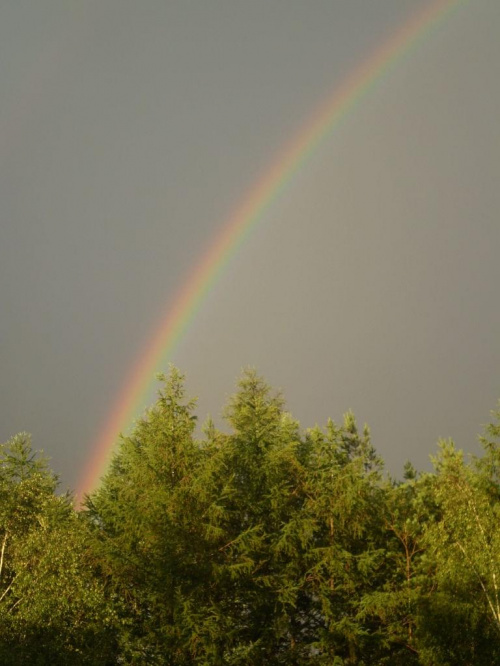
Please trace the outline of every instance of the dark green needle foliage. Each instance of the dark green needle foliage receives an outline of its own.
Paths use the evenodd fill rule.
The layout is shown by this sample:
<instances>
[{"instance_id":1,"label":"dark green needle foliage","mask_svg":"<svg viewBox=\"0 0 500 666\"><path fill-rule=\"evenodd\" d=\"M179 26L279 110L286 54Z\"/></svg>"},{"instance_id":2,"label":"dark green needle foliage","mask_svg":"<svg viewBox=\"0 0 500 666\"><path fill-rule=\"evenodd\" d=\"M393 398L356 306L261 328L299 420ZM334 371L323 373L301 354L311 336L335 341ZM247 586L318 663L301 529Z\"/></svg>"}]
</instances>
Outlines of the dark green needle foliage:
<instances>
[{"instance_id":1,"label":"dark green needle foliage","mask_svg":"<svg viewBox=\"0 0 500 666\"><path fill-rule=\"evenodd\" d=\"M75 511L68 497L57 495L57 481L44 462L32 453L28 436L20 435L0 449L0 664L258 665L281 664L470 666L500 664L500 428L498 411L481 439L485 454L468 462L451 442L440 442L434 473L419 474L408 462L402 480L391 480L372 445L368 428L359 428L351 411L337 424L330 420L324 428L303 429L285 409L284 402L253 370L244 373L224 412L225 426L219 430L210 420L198 431L194 403L185 396L183 376L174 368L162 381L157 401L119 442L110 469L81 511Z\"/></svg>"}]
</instances>

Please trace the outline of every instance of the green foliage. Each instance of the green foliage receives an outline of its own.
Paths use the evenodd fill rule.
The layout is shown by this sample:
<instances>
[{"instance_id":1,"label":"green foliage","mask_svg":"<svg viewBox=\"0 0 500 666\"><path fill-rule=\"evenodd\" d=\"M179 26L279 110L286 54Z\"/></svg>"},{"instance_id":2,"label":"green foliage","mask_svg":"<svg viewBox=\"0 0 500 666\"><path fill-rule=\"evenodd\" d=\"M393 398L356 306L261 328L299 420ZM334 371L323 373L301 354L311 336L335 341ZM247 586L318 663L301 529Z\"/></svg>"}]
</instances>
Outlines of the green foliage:
<instances>
[{"instance_id":1,"label":"green foliage","mask_svg":"<svg viewBox=\"0 0 500 666\"><path fill-rule=\"evenodd\" d=\"M199 530L192 519L199 514L191 490L193 469L199 461L199 453L192 436L195 425L192 402L185 402L182 376L174 369L169 378L159 377L165 381L157 402L137 424L131 436L123 439L100 489L87 502L87 516L93 529L95 550L99 555L103 572L117 602L117 611L120 616L122 647L127 663L162 663L165 650L174 653L177 649L179 628L176 619L179 609L178 598L183 588L191 585L191 577L201 581Z\"/></svg>"},{"instance_id":2,"label":"green foliage","mask_svg":"<svg viewBox=\"0 0 500 666\"><path fill-rule=\"evenodd\" d=\"M0 448L0 663L5 664L108 664L113 651L114 635L113 624L114 612L105 601L104 590L89 552L88 535L80 517L74 512L68 497L55 496L57 480L48 469L45 461L32 452L30 438L22 433Z\"/></svg>"},{"instance_id":3,"label":"green foliage","mask_svg":"<svg viewBox=\"0 0 500 666\"><path fill-rule=\"evenodd\" d=\"M438 517L427 525L426 538L429 553L428 560L433 570L434 593L422 598L420 635L422 644L423 664L434 664L437 654L441 664L489 664L500 662L500 530L500 504L491 489L496 484L488 457L497 456L497 450L490 449L485 459L466 466L462 453L456 450L452 442L441 442L439 454L435 459L437 474L434 484L435 497L439 511Z\"/></svg>"},{"instance_id":4,"label":"green foliage","mask_svg":"<svg viewBox=\"0 0 500 666\"><path fill-rule=\"evenodd\" d=\"M43 460L32 452L28 436L21 434L0 448L0 664L92 664L203 665L290 664L444 666L500 663L500 438L499 411L481 438L485 454L467 463L451 442L441 442L433 474L420 474L407 462L403 482L389 479L373 447L368 428L359 429L351 411L339 425L330 420L325 427L303 431L284 407L284 401L252 370L245 372L225 411L227 432L207 421L199 438L196 434L195 402L186 398L182 376L174 367L162 381L157 401L137 423L131 435L121 438L111 465L98 490L86 499L85 509L75 513L69 497L56 495L57 481Z\"/></svg>"}]
</instances>

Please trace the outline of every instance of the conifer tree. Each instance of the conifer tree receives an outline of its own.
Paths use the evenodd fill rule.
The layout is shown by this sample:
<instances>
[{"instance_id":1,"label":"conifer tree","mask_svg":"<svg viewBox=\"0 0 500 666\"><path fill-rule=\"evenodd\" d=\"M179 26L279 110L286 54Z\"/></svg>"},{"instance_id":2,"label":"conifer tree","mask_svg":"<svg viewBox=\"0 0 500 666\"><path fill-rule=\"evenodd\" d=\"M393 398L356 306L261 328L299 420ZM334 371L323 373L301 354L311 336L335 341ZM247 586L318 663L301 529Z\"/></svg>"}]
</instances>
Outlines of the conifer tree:
<instances>
[{"instance_id":1,"label":"conifer tree","mask_svg":"<svg viewBox=\"0 0 500 666\"><path fill-rule=\"evenodd\" d=\"M372 663L376 648L375 632L362 618L360 611L364 595L376 581L384 553L382 539L382 521L383 495L381 485L381 462L374 452L367 427L360 433L351 412L345 415L342 427L329 420L325 434L317 428L309 432L310 451L308 500L305 507L315 526L312 540L307 550L309 595L314 605L310 615L316 637L314 648L323 659L317 663L337 663L353 664Z\"/></svg>"},{"instance_id":2,"label":"conifer tree","mask_svg":"<svg viewBox=\"0 0 500 666\"><path fill-rule=\"evenodd\" d=\"M94 572L107 591L107 603L119 632L118 661L131 664L266 664L421 665L490 664L500 660L498 633L499 521L499 425L491 424L483 437L485 455L468 466L452 444L442 443L434 474L419 474L408 464L403 483L384 478L382 462L372 446L368 427L359 430L350 411L340 426L329 420L325 431L316 427L304 433L284 407L284 403L254 371L245 371L225 411L227 428L220 430L209 420L200 439L195 438L194 402L186 399L182 377L174 368L163 381L157 402L122 441L99 490L88 498L85 516L94 536L90 551L100 564Z\"/></svg>"},{"instance_id":3,"label":"conifer tree","mask_svg":"<svg viewBox=\"0 0 500 666\"><path fill-rule=\"evenodd\" d=\"M233 664L256 663L296 663L289 657L294 645L291 617L295 614L298 591L296 562L304 536L298 515L305 498L305 471L300 458L302 444L299 435L297 423L284 411L281 396L272 395L268 386L252 371L246 371L239 384L239 389L226 410L226 418L232 430L230 434L219 432L210 424L207 429L206 459L198 483L203 486L206 507L201 517L210 554L211 568L208 584L212 592L203 599L199 597L196 608L191 604L183 621L191 626L200 643L200 664L209 655L210 663Z\"/></svg>"},{"instance_id":4,"label":"conifer tree","mask_svg":"<svg viewBox=\"0 0 500 666\"><path fill-rule=\"evenodd\" d=\"M122 438L109 470L98 490L87 499L87 516L95 527L96 548L101 557L103 570L114 592L122 624L122 651L127 663L163 664L167 654L172 654L173 663L184 663L173 659L182 642L176 620L185 590L203 575L198 559L200 545L196 535L194 508L191 504L190 484L199 453L193 437L195 418L193 414L194 402L185 400L183 377L174 367L168 377L159 375L163 385L156 403L136 425L131 435Z\"/></svg>"},{"instance_id":5,"label":"conifer tree","mask_svg":"<svg viewBox=\"0 0 500 666\"><path fill-rule=\"evenodd\" d=\"M435 518L437 510L434 498L434 476L430 474L418 474L411 464L407 463L405 467L404 481L400 482L390 479L384 484L383 519L385 529L383 536L384 552L383 565L379 570L379 575L372 588L363 598L361 606L361 616L376 626L380 649L380 664L419 664L419 647L416 633L420 600L430 587L433 571L426 560L426 525Z\"/></svg>"}]
</instances>

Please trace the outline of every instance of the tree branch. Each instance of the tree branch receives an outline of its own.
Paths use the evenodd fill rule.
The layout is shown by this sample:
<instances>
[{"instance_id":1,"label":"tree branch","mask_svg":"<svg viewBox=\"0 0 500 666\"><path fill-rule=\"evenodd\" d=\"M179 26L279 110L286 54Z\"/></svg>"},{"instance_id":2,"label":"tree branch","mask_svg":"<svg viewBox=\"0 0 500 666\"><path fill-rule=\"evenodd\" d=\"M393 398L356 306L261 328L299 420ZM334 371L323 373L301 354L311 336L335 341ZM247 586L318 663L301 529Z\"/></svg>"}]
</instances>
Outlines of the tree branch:
<instances>
[{"instance_id":1,"label":"tree branch","mask_svg":"<svg viewBox=\"0 0 500 666\"><path fill-rule=\"evenodd\" d=\"M0 556L0 577L1 579L2 574L4 559L4 555L8 536L8 532L6 530L4 537L1 549Z\"/></svg>"}]
</instances>

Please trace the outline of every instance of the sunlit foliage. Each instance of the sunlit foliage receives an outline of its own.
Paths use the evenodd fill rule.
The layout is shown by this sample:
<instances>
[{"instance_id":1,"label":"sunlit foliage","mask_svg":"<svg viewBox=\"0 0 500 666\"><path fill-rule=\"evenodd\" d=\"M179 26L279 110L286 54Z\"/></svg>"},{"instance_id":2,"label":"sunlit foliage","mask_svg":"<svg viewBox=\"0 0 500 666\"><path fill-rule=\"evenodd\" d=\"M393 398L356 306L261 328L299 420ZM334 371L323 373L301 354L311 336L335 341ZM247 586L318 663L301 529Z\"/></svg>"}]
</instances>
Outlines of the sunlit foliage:
<instances>
[{"instance_id":1,"label":"sunlit foliage","mask_svg":"<svg viewBox=\"0 0 500 666\"><path fill-rule=\"evenodd\" d=\"M0 664L227 664L440 665L500 663L500 426L497 412L481 439L485 454L468 462L451 442L440 442L434 473L420 474L407 463L402 481L389 478L373 446L368 427L359 428L351 412L340 422L306 430L285 410L284 401L253 371L246 371L226 408L223 430L208 421L200 432L196 429L195 402L186 397L182 375L174 369L162 381L157 401L118 444L110 469L81 511L74 511L70 497L57 495L57 481L43 460L32 452L29 436L19 435L0 448Z\"/></svg>"}]
</instances>

